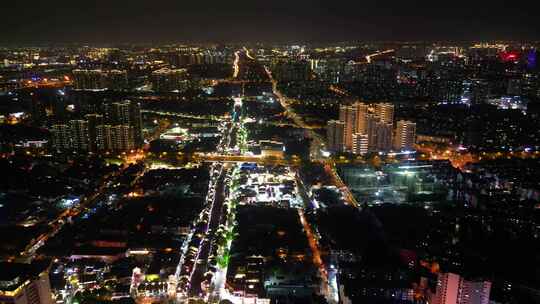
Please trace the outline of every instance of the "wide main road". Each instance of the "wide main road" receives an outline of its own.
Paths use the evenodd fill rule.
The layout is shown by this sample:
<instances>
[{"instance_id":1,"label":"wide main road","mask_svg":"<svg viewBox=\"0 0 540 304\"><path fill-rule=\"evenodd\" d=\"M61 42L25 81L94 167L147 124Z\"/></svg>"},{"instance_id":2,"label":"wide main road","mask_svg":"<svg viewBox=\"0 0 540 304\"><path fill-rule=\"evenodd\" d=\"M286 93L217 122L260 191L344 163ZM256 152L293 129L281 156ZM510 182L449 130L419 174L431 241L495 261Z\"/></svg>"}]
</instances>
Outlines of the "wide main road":
<instances>
[{"instance_id":1,"label":"wide main road","mask_svg":"<svg viewBox=\"0 0 540 304\"><path fill-rule=\"evenodd\" d=\"M278 81L274 79L272 74L270 70L265 66L265 70L272 84L273 93L277 98L280 103L285 110L286 115L291 118L296 125L301 128L307 131L308 135L312 140L310 151L311 158L314 160L322 160L322 155L321 150L324 150L325 145L320 135L315 132L311 127L304 123L303 119L294 111L290 104L291 99L285 96L279 91L278 86Z\"/></svg>"},{"instance_id":2,"label":"wide main road","mask_svg":"<svg viewBox=\"0 0 540 304\"><path fill-rule=\"evenodd\" d=\"M208 270L208 260L211 249L212 241L214 238L220 223L221 213L225 199L225 184L224 180L227 172L227 168L222 168L221 172L215 185L215 196L210 209L209 219L207 224L203 233L204 235L200 243L197 256L195 262L192 274L191 272L188 296L202 297L204 292L203 291L202 284L205 279L205 274Z\"/></svg>"},{"instance_id":3,"label":"wide main road","mask_svg":"<svg viewBox=\"0 0 540 304\"><path fill-rule=\"evenodd\" d=\"M221 221L223 208L228 191L225 180L229 170L228 165L224 163L229 157L233 158L237 157L237 135L241 122L237 119L232 119L223 123L222 138L216 149L216 155L221 155L211 160L214 163L211 165L209 191L207 197L207 203L195 224L190 235L186 240L182 248L180 261L177 270L176 275L180 283L178 287L179 297L180 302L185 302L186 298L191 298L206 299L208 295L208 291L205 287L208 278L207 274L210 269L209 260L212 253L213 244ZM236 59L234 63L234 76L238 78L238 73L241 73L240 61L240 51L236 53ZM239 117L241 108L241 98L235 98L235 104L232 110L235 113L230 117Z\"/></svg>"}]
</instances>

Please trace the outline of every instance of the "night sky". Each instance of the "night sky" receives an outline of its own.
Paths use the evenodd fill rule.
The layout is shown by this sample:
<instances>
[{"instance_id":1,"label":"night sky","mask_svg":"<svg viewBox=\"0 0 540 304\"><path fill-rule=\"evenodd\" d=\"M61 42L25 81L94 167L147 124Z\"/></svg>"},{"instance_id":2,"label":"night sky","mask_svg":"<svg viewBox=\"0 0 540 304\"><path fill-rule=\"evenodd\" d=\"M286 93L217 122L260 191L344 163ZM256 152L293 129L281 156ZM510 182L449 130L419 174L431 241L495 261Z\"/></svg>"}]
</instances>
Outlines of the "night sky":
<instances>
[{"instance_id":1,"label":"night sky","mask_svg":"<svg viewBox=\"0 0 540 304\"><path fill-rule=\"evenodd\" d=\"M288 42L324 42L350 40L443 40L540 39L540 15L530 1L477 0L431 1L403 0L399 1L361 0L350 1L338 0L327 1L315 0L274 0L228 1L200 0L194 1L176 0L0 0L0 45L12 43L83 42L103 43L126 42L180 42L184 41L233 42L257 41Z\"/></svg>"}]
</instances>

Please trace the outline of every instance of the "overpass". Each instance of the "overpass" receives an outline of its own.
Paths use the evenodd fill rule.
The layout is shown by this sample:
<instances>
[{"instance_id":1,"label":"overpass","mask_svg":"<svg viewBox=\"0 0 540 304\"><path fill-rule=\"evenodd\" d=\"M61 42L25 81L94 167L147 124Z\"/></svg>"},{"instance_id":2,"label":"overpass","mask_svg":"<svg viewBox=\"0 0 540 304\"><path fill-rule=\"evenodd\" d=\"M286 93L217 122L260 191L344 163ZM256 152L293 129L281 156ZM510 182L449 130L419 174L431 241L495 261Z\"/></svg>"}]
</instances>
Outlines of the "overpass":
<instances>
[{"instance_id":1,"label":"overpass","mask_svg":"<svg viewBox=\"0 0 540 304\"><path fill-rule=\"evenodd\" d=\"M253 156L247 155L235 155L213 154L196 153L191 156L192 161L207 162L214 162L237 163L255 163L263 165L278 165L291 166L298 165L300 161L299 159L286 159L283 157L269 157L254 155Z\"/></svg>"}]
</instances>

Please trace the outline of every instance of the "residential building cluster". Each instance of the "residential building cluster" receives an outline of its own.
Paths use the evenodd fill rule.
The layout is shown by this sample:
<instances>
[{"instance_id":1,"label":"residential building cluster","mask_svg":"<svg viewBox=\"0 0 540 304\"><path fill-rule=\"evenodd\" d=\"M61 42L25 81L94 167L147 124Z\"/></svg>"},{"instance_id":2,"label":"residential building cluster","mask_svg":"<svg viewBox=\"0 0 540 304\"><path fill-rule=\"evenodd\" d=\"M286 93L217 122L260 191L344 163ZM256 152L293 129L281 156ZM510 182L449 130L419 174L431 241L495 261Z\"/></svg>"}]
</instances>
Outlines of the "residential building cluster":
<instances>
[{"instance_id":1,"label":"residential building cluster","mask_svg":"<svg viewBox=\"0 0 540 304\"><path fill-rule=\"evenodd\" d=\"M83 69L76 69L72 71L73 77L73 88L76 90L124 90L128 88L128 78L126 70L118 70L114 69L110 70L92 69L93 70Z\"/></svg>"},{"instance_id":2,"label":"residential building cluster","mask_svg":"<svg viewBox=\"0 0 540 304\"><path fill-rule=\"evenodd\" d=\"M399 120L394 129L394 105L389 103L379 103L371 105L361 102L357 102L350 105L341 105L339 109L339 120L332 120L328 122L327 131L328 149L334 152L349 152L356 154L364 155L369 152L394 150L401 151L414 149L416 130L416 123L404 120Z\"/></svg>"},{"instance_id":3,"label":"residential building cluster","mask_svg":"<svg viewBox=\"0 0 540 304\"><path fill-rule=\"evenodd\" d=\"M175 69L163 68L152 72L151 77L151 82L153 91L158 92L174 92L172 91L181 92L186 91L189 85L188 78L188 73L186 69Z\"/></svg>"},{"instance_id":4,"label":"residential building cluster","mask_svg":"<svg viewBox=\"0 0 540 304\"><path fill-rule=\"evenodd\" d=\"M52 140L52 145L56 151L87 151L92 152L115 151L125 151L135 149L141 147L143 143L141 112L140 104L126 100L126 101L107 104L103 105L103 112L99 114L87 114L84 119L71 120L65 123L55 124L51 126Z\"/></svg>"}]
</instances>

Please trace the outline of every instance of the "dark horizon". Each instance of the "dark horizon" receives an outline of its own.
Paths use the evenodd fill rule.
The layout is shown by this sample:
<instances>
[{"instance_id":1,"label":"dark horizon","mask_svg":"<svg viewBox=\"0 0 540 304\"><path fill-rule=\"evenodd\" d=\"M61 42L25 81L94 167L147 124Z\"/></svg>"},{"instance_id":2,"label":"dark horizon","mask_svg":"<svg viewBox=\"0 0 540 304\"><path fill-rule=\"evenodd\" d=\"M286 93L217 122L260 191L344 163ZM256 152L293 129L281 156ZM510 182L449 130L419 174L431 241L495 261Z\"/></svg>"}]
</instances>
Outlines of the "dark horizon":
<instances>
[{"instance_id":1,"label":"dark horizon","mask_svg":"<svg viewBox=\"0 0 540 304\"><path fill-rule=\"evenodd\" d=\"M531 15L526 6L513 5L503 0L492 1L488 4L470 3L460 0L449 3L437 3L421 0L414 4L395 1L387 1L383 3L359 3L351 1L310 1L304 0L293 2L280 0L262 3L251 1L237 1L233 3L185 2L166 0L149 1L137 0L96 1L92 6L61 0L52 3L31 0L23 2L4 2L0 4L0 10L6 13L0 24L4 30L0 34L0 44L95 43L170 43L174 41L185 42L243 42L247 41L284 43L291 42L316 42L412 40L439 41L540 40L540 20Z\"/></svg>"}]
</instances>

